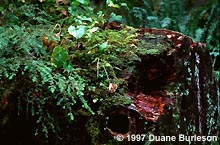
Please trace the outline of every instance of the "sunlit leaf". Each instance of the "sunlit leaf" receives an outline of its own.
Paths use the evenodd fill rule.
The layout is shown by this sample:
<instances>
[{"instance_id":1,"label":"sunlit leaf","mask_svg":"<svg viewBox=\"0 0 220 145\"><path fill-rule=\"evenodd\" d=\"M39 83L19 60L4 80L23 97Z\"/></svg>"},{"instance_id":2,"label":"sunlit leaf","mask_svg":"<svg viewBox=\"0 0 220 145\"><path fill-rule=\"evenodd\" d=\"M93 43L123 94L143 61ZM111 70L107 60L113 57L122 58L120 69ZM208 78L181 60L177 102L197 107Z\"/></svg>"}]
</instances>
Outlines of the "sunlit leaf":
<instances>
[{"instance_id":1,"label":"sunlit leaf","mask_svg":"<svg viewBox=\"0 0 220 145\"><path fill-rule=\"evenodd\" d=\"M110 7L119 8L121 7L117 4L113 4L115 3L111 0L106 0L106 5Z\"/></svg>"},{"instance_id":2,"label":"sunlit leaf","mask_svg":"<svg viewBox=\"0 0 220 145\"><path fill-rule=\"evenodd\" d=\"M105 65L107 67L112 67L110 63L106 62Z\"/></svg>"},{"instance_id":3,"label":"sunlit leaf","mask_svg":"<svg viewBox=\"0 0 220 145\"><path fill-rule=\"evenodd\" d=\"M93 33L99 29L99 27L94 27L90 29L89 32Z\"/></svg>"},{"instance_id":4,"label":"sunlit leaf","mask_svg":"<svg viewBox=\"0 0 220 145\"><path fill-rule=\"evenodd\" d=\"M94 98L93 101L93 103L96 103L99 99L98 98Z\"/></svg>"},{"instance_id":5,"label":"sunlit leaf","mask_svg":"<svg viewBox=\"0 0 220 145\"><path fill-rule=\"evenodd\" d=\"M77 39L81 38L85 33L85 26L81 25L77 27L73 26L71 26L68 28L68 32Z\"/></svg>"}]
</instances>

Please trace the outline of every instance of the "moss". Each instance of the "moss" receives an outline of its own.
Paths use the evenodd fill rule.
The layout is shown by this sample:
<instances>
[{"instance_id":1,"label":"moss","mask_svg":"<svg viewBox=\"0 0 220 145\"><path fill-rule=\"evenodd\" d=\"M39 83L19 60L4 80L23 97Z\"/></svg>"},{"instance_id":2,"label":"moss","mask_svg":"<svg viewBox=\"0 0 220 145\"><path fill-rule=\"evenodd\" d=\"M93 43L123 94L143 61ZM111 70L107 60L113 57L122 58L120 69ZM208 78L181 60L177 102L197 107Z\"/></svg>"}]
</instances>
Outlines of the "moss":
<instances>
[{"instance_id":1,"label":"moss","mask_svg":"<svg viewBox=\"0 0 220 145\"><path fill-rule=\"evenodd\" d=\"M159 55L163 53L167 48L166 45L160 44L162 43L158 43L155 45L151 43L147 42L146 42L142 40L139 44L137 50L137 52L143 55Z\"/></svg>"},{"instance_id":2,"label":"moss","mask_svg":"<svg viewBox=\"0 0 220 145\"><path fill-rule=\"evenodd\" d=\"M99 145L100 143L99 139L100 131L100 124L97 119L98 118L92 118L87 122L86 127L88 132L91 138L91 143L94 145Z\"/></svg>"},{"instance_id":3,"label":"moss","mask_svg":"<svg viewBox=\"0 0 220 145\"><path fill-rule=\"evenodd\" d=\"M119 95L115 95L111 97L107 98L103 100L101 105L99 109L98 110L98 114L100 115L104 115L105 111L113 107L114 106L125 106L130 105L132 101L130 97L126 95L121 95L117 94Z\"/></svg>"},{"instance_id":4,"label":"moss","mask_svg":"<svg viewBox=\"0 0 220 145\"><path fill-rule=\"evenodd\" d=\"M160 36L161 35L156 35L148 33L145 33L139 36L140 40L138 43L137 52L138 54L145 55L159 55L161 54L168 49L169 44L164 41L164 37Z\"/></svg>"}]
</instances>

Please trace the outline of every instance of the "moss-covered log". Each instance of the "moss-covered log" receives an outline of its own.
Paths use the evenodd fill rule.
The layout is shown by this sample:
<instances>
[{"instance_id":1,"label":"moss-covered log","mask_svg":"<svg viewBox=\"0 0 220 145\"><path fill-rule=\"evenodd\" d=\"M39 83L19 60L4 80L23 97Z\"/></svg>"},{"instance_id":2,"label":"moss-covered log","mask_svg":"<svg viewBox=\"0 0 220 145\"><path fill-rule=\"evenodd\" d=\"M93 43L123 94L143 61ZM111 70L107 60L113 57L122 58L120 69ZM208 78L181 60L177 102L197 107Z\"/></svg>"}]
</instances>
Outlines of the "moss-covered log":
<instances>
[{"instance_id":1,"label":"moss-covered log","mask_svg":"<svg viewBox=\"0 0 220 145\"><path fill-rule=\"evenodd\" d=\"M67 28L63 28L62 34L58 33L54 36L53 32L41 26L27 29L23 26L17 26L8 28L1 28L1 39L13 34L12 40L16 40L14 45L8 39L3 46L8 48L7 52L2 53L0 71L1 96L0 101L1 125L0 137L2 142L10 145L15 143L26 144L48 144L81 145L90 144L94 145L107 144L139 144L148 142L147 138L141 142L128 142L128 135L135 134L176 135L180 134L191 135L217 135L217 92L216 83L213 77L210 56L204 44L193 42L188 36L167 30L149 29L137 29L126 26L114 30L97 28L83 37L76 39L69 34ZM30 126L23 137L15 138L15 140L7 140L7 136L16 136L15 130L23 131L21 127L27 124ZM122 134L123 142L117 142L115 137ZM34 39L34 45L24 42ZM194 142L191 144L202 144L202 142ZM34 34L38 37L30 38ZM159 144L157 141L151 144ZM43 136L47 139L45 143ZM28 134L28 139L24 137ZM186 142L182 144L190 144Z\"/></svg>"},{"instance_id":2,"label":"moss-covered log","mask_svg":"<svg viewBox=\"0 0 220 145\"><path fill-rule=\"evenodd\" d=\"M124 78L127 82L126 96L131 98L132 101L130 105L122 107L119 103L117 107L108 108L105 115L105 119L99 127L106 129L100 132L103 134L108 131L108 136L116 137L118 135L122 136L124 143L121 144L130 144L128 136L134 134L152 133L158 135L178 136L179 134L183 134L187 136L195 135L202 136L217 136L218 126L217 120L218 116L217 102L217 88L216 81L213 77L210 57L205 44L197 43L193 42L190 38L179 33L167 30L149 29L142 29L137 30L138 36L137 35L138 41L135 49L139 52L138 56L141 60L134 63L134 69L132 72L128 72L129 69L124 69L122 72ZM192 142L192 144L205 144L200 142ZM160 143L152 143L156 145ZM188 144L187 142L182 144ZM204 142L210 144L212 143Z\"/></svg>"}]
</instances>

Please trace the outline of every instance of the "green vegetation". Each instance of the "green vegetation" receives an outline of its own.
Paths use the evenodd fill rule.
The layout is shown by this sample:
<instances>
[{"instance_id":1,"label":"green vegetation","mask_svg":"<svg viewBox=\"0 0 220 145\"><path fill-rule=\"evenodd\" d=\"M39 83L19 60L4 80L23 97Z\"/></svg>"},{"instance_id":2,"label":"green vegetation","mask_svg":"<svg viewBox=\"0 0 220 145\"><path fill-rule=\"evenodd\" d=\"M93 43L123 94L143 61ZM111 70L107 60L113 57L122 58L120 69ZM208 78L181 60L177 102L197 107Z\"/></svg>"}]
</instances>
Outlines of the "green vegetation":
<instances>
[{"instance_id":1,"label":"green vegetation","mask_svg":"<svg viewBox=\"0 0 220 145\"><path fill-rule=\"evenodd\" d=\"M135 6L135 1L120 1L106 0L106 5L99 7L88 0L56 0L56 3L52 0L39 1L29 0L4 0L0 2L0 115L0 126L7 125L14 112L19 115L24 114L33 118L36 125L34 135L45 138L40 140L47 141L52 136L60 136L63 129L61 125L62 120L67 120L68 123L72 123L79 116L86 116L92 117L98 114L102 115L106 108L116 104L129 105L132 101L125 94L127 87L126 81L121 75L122 70L127 69L131 74L134 70L134 63L140 60L139 56L145 54L157 55L163 52L164 45L169 45L159 43L155 46L159 48L144 49L140 46L151 45L143 41L139 42L140 47L137 48L137 37L136 28L125 25L126 24L136 27L150 27L170 29L181 32L194 38L194 40L203 42L207 44L213 57L213 67L218 64L219 50L219 4L217 0L211 0L204 6L192 11L188 16L189 10L182 9L183 2L178 0L174 0L171 5L171 10L169 0L162 1L158 0L154 2L146 0L143 0L143 6ZM105 27L106 22L112 21L117 21L124 23L119 30L111 30ZM94 131L92 141L99 134L97 128L92 128L92 124L98 125L92 119L88 121L89 129ZM109 92L108 88L111 83L119 85L118 89L113 94ZM100 107L96 110L94 106L90 106L91 103ZM218 68L216 71L218 75L220 74ZM127 11L129 15L125 15Z\"/></svg>"},{"instance_id":2,"label":"green vegetation","mask_svg":"<svg viewBox=\"0 0 220 145\"><path fill-rule=\"evenodd\" d=\"M217 74L217 78L219 78L219 64L217 58L220 54L219 53L220 46L219 45L220 34L219 30L220 24L219 16L220 8L218 0L207 0L206 3L199 1L193 0L191 1L187 0L183 1L175 0L163 0L165 1L157 0L153 1L147 0L143 0L142 2L132 1L127 2L129 9L123 9L117 13L119 13L124 16L125 20L127 20L127 24L131 26L138 27L154 28L158 28L167 29L180 32L186 35L191 37L194 41L199 42L205 43L208 47L213 59L213 66ZM192 8L197 4L201 6L194 9Z\"/></svg>"}]
</instances>

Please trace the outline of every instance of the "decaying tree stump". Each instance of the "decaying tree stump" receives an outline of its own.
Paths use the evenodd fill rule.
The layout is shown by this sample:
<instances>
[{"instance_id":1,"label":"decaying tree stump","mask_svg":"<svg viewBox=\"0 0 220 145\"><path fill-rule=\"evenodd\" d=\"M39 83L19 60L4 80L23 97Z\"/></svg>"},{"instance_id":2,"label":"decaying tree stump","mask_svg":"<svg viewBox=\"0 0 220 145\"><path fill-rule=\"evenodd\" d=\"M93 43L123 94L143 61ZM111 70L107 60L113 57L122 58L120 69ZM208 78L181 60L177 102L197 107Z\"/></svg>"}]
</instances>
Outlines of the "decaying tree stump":
<instances>
[{"instance_id":1,"label":"decaying tree stump","mask_svg":"<svg viewBox=\"0 0 220 145\"><path fill-rule=\"evenodd\" d=\"M178 136L179 134L192 135L201 135L206 136L217 135L217 92L216 83L212 73L211 60L205 44L193 42L191 38L179 33L167 30L151 29L139 29L138 32L139 36L138 37L139 41L136 48L143 48L147 51L146 55L140 55L141 61L136 63L135 70L127 79L128 81L128 88L127 95L132 98L133 102L130 106L124 107L119 106L107 111L105 123L102 125L106 130L103 132L108 132L108 135L113 137L121 134L126 142L129 134L146 133L146 130L158 135L174 135ZM202 142L191 143L194 144L202 144ZM152 126L156 125L153 131Z\"/></svg>"}]
</instances>

